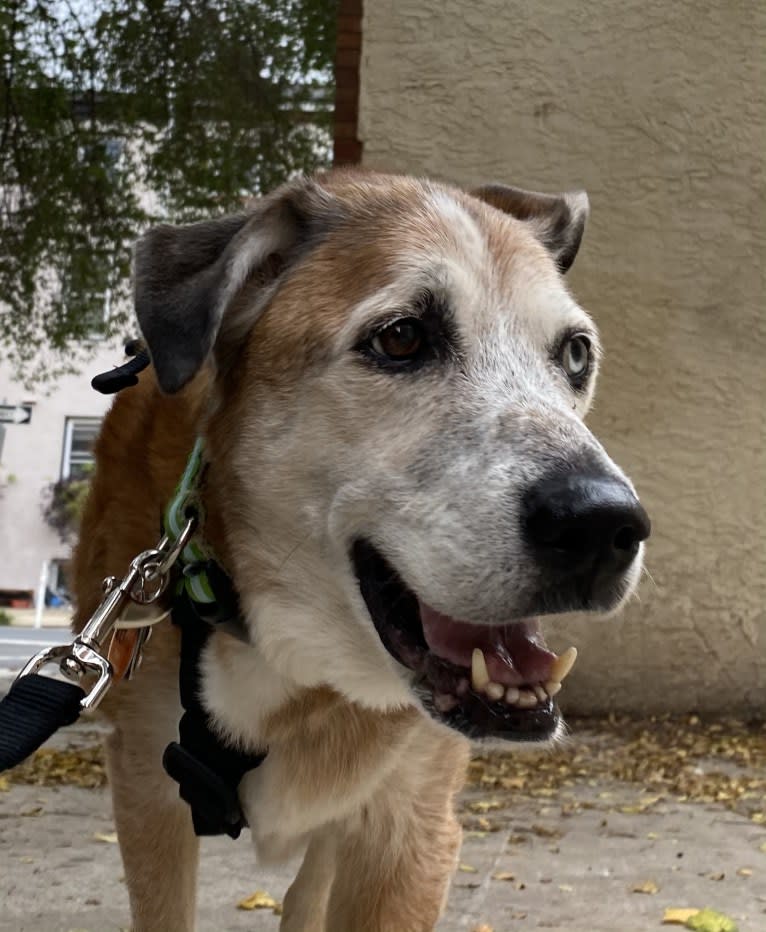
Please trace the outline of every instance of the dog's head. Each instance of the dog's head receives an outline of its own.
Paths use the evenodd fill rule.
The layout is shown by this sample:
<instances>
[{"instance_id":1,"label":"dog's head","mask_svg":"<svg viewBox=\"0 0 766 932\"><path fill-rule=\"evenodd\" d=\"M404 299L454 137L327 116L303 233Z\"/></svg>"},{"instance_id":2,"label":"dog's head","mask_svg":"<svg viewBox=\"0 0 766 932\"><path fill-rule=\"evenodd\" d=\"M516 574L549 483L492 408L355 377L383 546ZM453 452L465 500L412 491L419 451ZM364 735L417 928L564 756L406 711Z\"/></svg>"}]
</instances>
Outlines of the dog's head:
<instances>
[{"instance_id":1,"label":"dog's head","mask_svg":"<svg viewBox=\"0 0 766 932\"><path fill-rule=\"evenodd\" d=\"M540 741L551 736L560 724L554 696L574 655L556 656L545 647L538 616L575 610L608 611L618 607L636 585L649 523L630 483L582 422L594 390L600 351L595 325L569 294L563 278L577 252L589 205L584 194L545 196L494 184L470 193L408 178L343 173L292 182L239 215L185 227L157 227L138 244L136 260L136 309L163 390L175 393L210 359L215 367L215 397L206 433L210 460L209 478L224 526L231 571L242 596L257 647L279 673L302 686L328 684L358 702L378 709L418 701L435 718L469 735Z\"/></svg>"}]
</instances>

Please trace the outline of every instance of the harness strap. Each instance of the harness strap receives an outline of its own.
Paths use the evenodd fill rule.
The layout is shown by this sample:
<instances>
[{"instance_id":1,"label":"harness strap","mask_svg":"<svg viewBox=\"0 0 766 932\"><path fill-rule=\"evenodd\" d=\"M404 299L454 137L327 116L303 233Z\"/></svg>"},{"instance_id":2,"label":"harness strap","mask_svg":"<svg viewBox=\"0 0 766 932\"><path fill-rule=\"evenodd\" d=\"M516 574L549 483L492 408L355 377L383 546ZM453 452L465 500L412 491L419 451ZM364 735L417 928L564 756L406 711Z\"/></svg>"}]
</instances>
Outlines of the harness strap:
<instances>
[{"instance_id":1,"label":"harness strap","mask_svg":"<svg viewBox=\"0 0 766 932\"><path fill-rule=\"evenodd\" d=\"M179 795L191 808L195 833L199 836L226 834L235 840L247 823L238 798L238 785L246 772L260 765L267 754L246 753L223 741L214 729L209 715L201 703L200 655L213 629L198 613L198 607L185 591L177 597L173 607L173 622L181 628L181 645L179 681L181 702L185 711L179 725L179 741L170 743L163 754L163 765L169 776L179 784Z\"/></svg>"},{"instance_id":2,"label":"harness strap","mask_svg":"<svg viewBox=\"0 0 766 932\"><path fill-rule=\"evenodd\" d=\"M36 750L60 728L73 723L78 719L85 691L76 684L50 678L35 673L16 680L0 703L0 772L10 769L21 763Z\"/></svg>"}]
</instances>

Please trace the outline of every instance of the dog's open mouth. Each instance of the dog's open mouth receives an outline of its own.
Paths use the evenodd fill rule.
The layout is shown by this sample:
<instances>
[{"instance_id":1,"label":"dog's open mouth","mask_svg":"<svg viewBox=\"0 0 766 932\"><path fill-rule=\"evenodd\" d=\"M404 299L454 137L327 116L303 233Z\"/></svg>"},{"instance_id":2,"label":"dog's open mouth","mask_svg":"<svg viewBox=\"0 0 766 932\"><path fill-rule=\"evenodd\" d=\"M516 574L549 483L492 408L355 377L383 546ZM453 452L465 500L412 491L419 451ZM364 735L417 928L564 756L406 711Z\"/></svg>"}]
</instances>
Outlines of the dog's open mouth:
<instances>
[{"instance_id":1,"label":"dog's open mouth","mask_svg":"<svg viewBox=\"0 0 766 932\"><path fill-rule=\"evenodd\" d=\"M560 714L554 699L576 658L576 649L571 647L559 657L546 647L538 622L534 619L493 626L461 622L441 614L420 601L391 566L368 542L358 541L353 544L352 555L360 589L382 643L397 661L415 673L415 689L431 715L472 738L496 738L519 741L542 741L552 737L560 722Z\"/></svg>"}]
</instances>

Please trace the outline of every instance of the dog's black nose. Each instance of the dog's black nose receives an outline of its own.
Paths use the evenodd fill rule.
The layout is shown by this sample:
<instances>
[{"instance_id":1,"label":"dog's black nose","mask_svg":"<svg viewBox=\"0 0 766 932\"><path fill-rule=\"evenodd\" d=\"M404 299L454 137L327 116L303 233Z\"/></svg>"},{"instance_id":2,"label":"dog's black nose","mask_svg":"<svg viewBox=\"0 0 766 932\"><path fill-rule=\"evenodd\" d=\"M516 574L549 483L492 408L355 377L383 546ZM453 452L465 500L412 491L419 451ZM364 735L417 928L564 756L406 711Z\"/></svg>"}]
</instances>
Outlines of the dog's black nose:
<instances>
[{"instance_id":1,"label":"dog's black nose","mask_svg":"<svg viewBox=\"0 0 766 932\"><path fill-rule=\"evenodd\" d=\"M650 522L647 514L627 484L614 477L573 474L544 479L531 488L524 500L524 528L527 539L542 564L570 573L592 571L602 578L612 577L628 568L636 555L640 545L650 535Z\"/></svg>"}]
</instances>

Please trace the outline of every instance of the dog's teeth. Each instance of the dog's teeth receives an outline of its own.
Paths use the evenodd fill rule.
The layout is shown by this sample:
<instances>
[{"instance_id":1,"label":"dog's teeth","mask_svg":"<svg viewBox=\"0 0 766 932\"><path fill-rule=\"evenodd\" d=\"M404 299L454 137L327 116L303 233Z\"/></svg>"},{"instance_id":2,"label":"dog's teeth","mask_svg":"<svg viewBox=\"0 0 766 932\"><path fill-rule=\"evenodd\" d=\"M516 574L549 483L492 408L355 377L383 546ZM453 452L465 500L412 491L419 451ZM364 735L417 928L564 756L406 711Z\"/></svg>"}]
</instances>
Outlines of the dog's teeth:
<instances>
[{"instance_id":1,"label":"dog's teeth","mask_svg":"<svg viewBox=\"0 0 766 932\"><path fill-rule=\"evenodd\" d=\"M474 648L472 656L471 677L474 690L480 692L484 690L490 681L485 659L481 648Z\"/></svg>"},{"instance_id":2,"label":"dog's teeth","mask_svg":"<svg viewBox=\"0 0 766 932\"><path fill-rule=\"evenodd\" d=\"M548 699L548 695L543 687L538 684L532 685L532 689L539 703L540 702L544 702Z\"/></svg>"},{"instance_id":3,"label":"dog's teeth","mask_svg":"<svg viewBox=\"0 0 766 932\"><path fill-rule=\"evenodd\" d=\"M538 701L536 695L529 689L523 688L519 690L519 696L516 704L523 708L531 708L537 705Z\"/></svg>"},{"instance_id":4,"label":"dog's teeth","mask_svg":"<svg viewBox=\"0 0 766 932\"><path fill-rule=\"evenodd\" d=\"M578 653L576 647L572 646L555 659L550 672L550 681L561 683L571 670L577 658Z\"/></svg>"},{"instance_id":5,"label":"dog's teeth","mask_svg":"<svg viewBox=\"0 0 766 932\"><path fill-rule=\"evenodd\" d=\"M549 681L544 684L545 690L548 696L553 697L561 690L562 686L560 682L553 681Z\"/></svg>"},{"instance_id":6,"label":"dog's teeth","mask_svg":"<svg viewBox=\"0 0 766 932\"><path fill-rule=\"evenodd\" d=\"M445 713L451 711L458 705L459 701L456 696L449 694L442 694L436 693L434 696L434 707L440 712Z\"/></svg>"},{"instance_id":7,"label":"dog's teeth","mask_svg":"<svg viewBox=\"0 0 766 932\"><path fill-rule=\"evenodd\" d=\"M489 682L486 687L485 691L488 698L494 701L498 701L503 698L505 692L505 688L502 684L495 682Z\"/></svg>"},{"instance_id":8,"label":"dog's teeth","mask_svg":"<svg viewBox=\"0 0 766 932\"><path fill-rule=\"evenodd\" d=\"M512 705L516 704L518 702L520 691L517 687L509 687L505 693L505 702Z\"/></svg>"}]
</instances>

